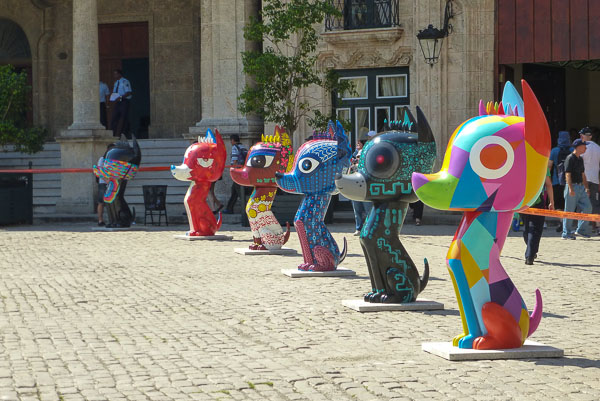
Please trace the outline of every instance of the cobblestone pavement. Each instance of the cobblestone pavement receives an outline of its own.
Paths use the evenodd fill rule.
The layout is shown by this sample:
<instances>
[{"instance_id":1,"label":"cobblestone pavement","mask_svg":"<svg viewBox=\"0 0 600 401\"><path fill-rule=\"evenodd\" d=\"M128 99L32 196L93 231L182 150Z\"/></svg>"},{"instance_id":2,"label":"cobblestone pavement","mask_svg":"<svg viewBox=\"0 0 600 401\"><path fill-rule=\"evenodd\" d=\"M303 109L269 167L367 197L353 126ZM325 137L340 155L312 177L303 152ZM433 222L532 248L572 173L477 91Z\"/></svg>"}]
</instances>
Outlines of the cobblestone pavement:
<instances>
[{"instance_id":1,"label":"cobblestone pavement","mask_svg":"<svg viewBox=\"0 0 600 401\"><path fill-rule=\"evenodd\" d=\"M422 296L445 303L446 311L359 313L343 307L340 300L358 298L370 288L364 259L351 225L335 225L331 227L338 242L345 235L349 242L349 256L343 265L357 270L358 278L315 278L291 279L279 273L281 268L295 268L302 256L244 256L234 253L232 248L249 245L250 231L232 226L222 231L235 237L230 242L189 242L172 239L183 227L112 233L92 231L86 225L13 227L0 231L0 400L374 400L419 400L423 399L464 400L596 400L600 399L600 352L599 335L600 237L563 242L552 229L546 230L537 262L532 266L523 265L524 243L517 233L511 233L501 259L531 309L536 286L541 289L544 300L544 317L532 340L565 349L565 359L460 362L449 362L420 350L423 341L448 341L461 330L459 314L444 260L455 227L445 226L406 226L401 238L415 261L429 258L433 277ZM300 249L295 233L291 235L290 247Z\"/></svg>"}]
</instances>

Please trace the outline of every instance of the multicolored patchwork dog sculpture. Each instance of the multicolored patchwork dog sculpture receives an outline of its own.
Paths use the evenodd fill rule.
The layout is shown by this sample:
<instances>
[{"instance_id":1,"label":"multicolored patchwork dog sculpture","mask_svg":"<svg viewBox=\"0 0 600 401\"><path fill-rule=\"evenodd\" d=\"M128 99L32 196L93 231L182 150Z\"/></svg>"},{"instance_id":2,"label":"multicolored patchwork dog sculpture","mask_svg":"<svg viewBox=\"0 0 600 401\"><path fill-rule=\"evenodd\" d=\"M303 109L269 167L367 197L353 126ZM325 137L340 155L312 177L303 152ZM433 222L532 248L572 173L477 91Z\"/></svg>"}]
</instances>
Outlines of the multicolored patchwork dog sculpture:
<instances>
[{"instance_id":1,"label":"multicolored patchwork dog sculpture","mask_svg":"<svg viewBox=\"0 0 600 401\"><path fill-rule=\"evenodd\" d=\"M221 212L216 219L207 203L206 199L212 183L220 178L224 169L227 153L225 145L217 129L214 134L208 129L205 137L199 137L198 142L189 146L185 153L183 163L179 166L171 166L172 176L181 181L192 181L184 199L184 203L186 210L190 227L187 236L213 236L222 225Z\"/></svg>"},{"instance_id":2,"label":"multicolored patchwork dog sculpture","mask_svg":"<svg viewBox=\"0 0 600 401\"><path fill-rule=\"evenodd\" d=\"M262 141L253 145L249 151L245 165L241 168L231 168L230 173L233 181L244 186L253 186L254 188L246 207L246 211L255 242L248 247L253 250L273 250L280 249L288 240L290 233L289 222L285 233L271 210L272 204L276 195L277 187L275 176L276 172L285 173L293 163L292 145L288 135L282 128L276 126L274 136L262 136Z\"/></svg>"},{"instance_id":3,"label":"multicolored patchwork dog sculpture","mask_svg":"<svg viewBox=\"0 0 600 401\"><path fill-rule=\"evenodd\" d=\"M417 268L397 236L402 227L409 203L417 200L411 184L411 176L414 171L430 173L436 158L436 144L430 127L422 111L417 107L418 125L407 107L404 111L404 120L399 129L383 132L367 142L362 150L357 172L349 175L337 175L335 182L337 187L342 194L352 200L373 202L373 207L360 235L360 240L367 263L371 282L372 290L363 297L366 302L399 303L414 302L427 284L429 276L429 267L426 259L423 278L420 278Z\"/></svg>"},{"instance_id":4,"label":"multicolored patchwork dog sculpture","mask_svg":"<svg viewBox=\"0 0 600 401\"><path fill-rule=\"evenodd\" d=\"M298 268L307 271L328 271L335 270L346 254L346 239L341 255L337 245L323 221L332 195L336 191L334 177L349 167L351 152L348 139L339 121L336 126L330 121L326 133L315 133L312 140L305 143L298 149L292 171L284 174L280 173L276 174L277 185L286 192L304 194L305 196L296 214L294 223L301 244L304 261Z\"/></svg>"},{"instance_id":5,"label":"multicolored patchwork dog sculpture","mask_svg":"<svg viewBox=\"0 0 600 401\"><path fill-rule=\"evenodd\" d=\"M457 296L464 333L454 338L453 344L461 348L490 349L519 348L538 326L542 315L542 300L540 292L536 289L536 305L530 317L523 299L501 264L500 255L510 227L514 212L525 208L536 200L544 182L550 150L550 132L543 112L534 94L526 82L522 81L524 103L511 83L506 84L501 105L480 105L480 116L468 120L458 127L450 139L441 171L435 174L413 174L412 182L419 199L437 209L465 211L447 255L447 264Z\"/></svg>"},{"instance_id":6,"label":"multicolored patchwork dog sculpture","mask_svg":"<svg viewBox=\"0 0 600 401\"><path fill-rule=\"evenodd\" d=\"M111 145L104 156L104 162L102 167L93 166L94 174L106 181L107 185L103 198L104 202L108 205L107 211L109 219L108 228L130 227L131 223L135 220L135 210L131 211L124 197L125 192L128 180L133 179L137 172L141 161L141 151L134 135L133 140L133 145L130 146L125 136L122 135L120 141Z\"/></svg>"}]
</instances>

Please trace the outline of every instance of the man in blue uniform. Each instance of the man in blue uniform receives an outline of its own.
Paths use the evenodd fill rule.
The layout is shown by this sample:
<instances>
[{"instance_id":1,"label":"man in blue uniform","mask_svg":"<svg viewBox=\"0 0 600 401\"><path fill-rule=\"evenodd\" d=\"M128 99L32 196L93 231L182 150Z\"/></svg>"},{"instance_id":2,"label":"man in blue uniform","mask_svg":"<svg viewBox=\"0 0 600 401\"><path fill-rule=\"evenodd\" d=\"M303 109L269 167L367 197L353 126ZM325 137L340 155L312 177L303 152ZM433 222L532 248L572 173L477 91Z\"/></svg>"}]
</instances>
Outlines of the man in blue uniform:
<instances>
[{"instance_id":1,"label":"man in blue uniform","mask_svg":"<svg viewBox=\"0 0 600 401\"><path fill-rule=\"evenodd\" d=\"M116 79L113 87L113 92L110 99L113 103L113 111L111 121L111 128L114 136L119 137L129 129L128 115L132 94L132 90L130 82L122 76L122 72L119 68L113 71L113 77Z\"/></svg>"}]
</instances>

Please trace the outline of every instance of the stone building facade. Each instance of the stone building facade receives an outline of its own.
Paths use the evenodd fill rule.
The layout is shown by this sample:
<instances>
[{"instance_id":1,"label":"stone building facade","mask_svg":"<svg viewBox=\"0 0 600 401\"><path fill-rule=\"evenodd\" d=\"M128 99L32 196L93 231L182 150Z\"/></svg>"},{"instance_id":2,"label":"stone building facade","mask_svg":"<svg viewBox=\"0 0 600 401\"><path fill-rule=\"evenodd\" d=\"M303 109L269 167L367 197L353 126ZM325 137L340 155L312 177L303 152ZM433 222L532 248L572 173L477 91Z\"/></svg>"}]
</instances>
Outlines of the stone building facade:
<instances>
[{"instance_id":1,"label":"stone building facade","mask_svg":"<svg viewBox=\"0 0 600 401\"><path fill-rule=\"evenodd\" d=\"M134 85L134 102L144 103L149 117L146 135L150 138L169 138L194 137L209 127L219 129L223 135L238 133L247 144L272 127L255 118L242 115L237 109L238 97L248 81L242 71L241 52L259 45L244 40L242 28L251 16L257 16L262 5L260 0L3 0L0 4L0 21L6 20L21 27L30 48L29 68L32 76L33 122L46 127L63 148L63 167L84 167L92 164L111 136L98 125L97 88L97 77L103 78L112 87L109 73L114 66L147 73L147 96ZM444 41L440 61L432 67L426 64L415 34L429 24L440 26L447 0L334 0L348 12L337 26L322 26L322 39L318 49L318 69L336 68L346 78L365 76L376 86L402 83L401 93L372 90L370 95L350 106L355 128L358 114L363 120L369 108L368 130L377 130L387 109L389 118L395 119L396 105L421 105L437 137L441 155L453 128L476 112L479 99L494 99L495 0L453 0L452 32ZM64 187L77 188L90 192L91 183L70 182L68 178L63 184L63 198L67 199L65 209L76 210L79 201L87 208L90 200L83 201ZM307 97L322 99L322 112L348 108L317 87L304 91ZM304 121L294 138L296 148L312 130ZM362 13L383 16L379 24L361 25ZM394 7L396 22L391 24L385 19L386 7ZM0 63L11 63L10 55L4 57L0 42Z\"/></svg>"}]
</instances>

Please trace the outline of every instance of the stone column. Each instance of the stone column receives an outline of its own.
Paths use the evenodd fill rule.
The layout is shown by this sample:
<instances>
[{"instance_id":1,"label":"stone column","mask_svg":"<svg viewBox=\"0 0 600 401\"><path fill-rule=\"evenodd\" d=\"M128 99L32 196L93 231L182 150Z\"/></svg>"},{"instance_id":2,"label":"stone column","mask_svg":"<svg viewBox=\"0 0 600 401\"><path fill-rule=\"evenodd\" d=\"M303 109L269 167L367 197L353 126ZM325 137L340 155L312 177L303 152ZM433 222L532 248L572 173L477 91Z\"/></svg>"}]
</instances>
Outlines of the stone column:
<instances>
[{"instance_id":1,"label":"stone column","mask_svg":"<svg viewBox=\"0 0 600 401\"><path fill-rule=\"evenodd\" d=\"M261 119L243 116L238 110L238 97L242 92L248 80L243 71L241 52L258 45L247 41L243 38L243 28L252 14L258 16L260 2L256 0L237 0L233 1L203 0L201 14L201 89L202 119L193 127L189 128L189 137L196 137L200 134L204 134L207 128L217 128L224 137L234 134L239 134L243 142L248 143L263 133L263 123Z\"/></svg>"},{"instance_id":2,"label":"stone column","mask_svg":"<svg viewBox=\"0 0 600 401\"><path fill-rule=\"evenodd\" d=\"M71 52L73 61L73 123L56 138L61 145L61 167L66 168L87 168L92 167L103 153L107 144L113 141L112 133L105 130L99 121L99 60L97 14L97 0L86 0L84 1L73 1L73 47ZM61 197L56 206L57 213L80 214L91 214L94 210L94 202L95 180L92 174L61 174Z\"/></svg>"},{"instance_id":3,"label":"stone column","mask_svg":"<svg viewBox=\"0 0 600 401\"><path fill-rule=\"evenodd\" d=\"M260 0L234 0L230 1L214 0L202 0L200 30L201 28L201 120L193 127L189 127L189 134L184 134L185 138L196 140L199 135L204 135L207 129L218 129L227 145L228 158L231 153L229 135L234 134L239 135L243 144L247 147L258 140L263 132L264 124L262 120L256 117L247 117L238 111L238 98L248 81L248 77L244 74L241 53L259 44L246 41L243 36L243 28L252 15L257 16L260 8ZM220 201L225 205L230 194L231 180L228 169L226 169L221 180L216 183L215 192ZM243 204L238 200L236 210Z\"/></svg>"},{"instance_id":4,"label":"stone column","mask_svg":"<svg viewBox=\"0 0 600 401\"><path fill-rule=\"evenodd\" d=\"M87 0L85 1L73 1L73 47L72 51L73 67L73 123L68 130L95 130L104 129L99 120L99 59L97 13L97 0Z\"/></svg>"}]
</instances>

